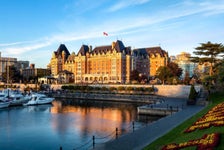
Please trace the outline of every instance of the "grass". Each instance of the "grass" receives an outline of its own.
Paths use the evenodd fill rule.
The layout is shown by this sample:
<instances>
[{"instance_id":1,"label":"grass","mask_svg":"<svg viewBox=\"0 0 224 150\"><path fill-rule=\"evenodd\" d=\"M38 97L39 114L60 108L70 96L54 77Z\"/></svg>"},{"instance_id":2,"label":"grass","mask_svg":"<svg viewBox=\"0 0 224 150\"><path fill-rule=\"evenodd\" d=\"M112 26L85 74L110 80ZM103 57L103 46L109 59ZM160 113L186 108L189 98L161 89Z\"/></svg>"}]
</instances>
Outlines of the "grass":
<instances>
[{"instance_id":1,"label":"grass","mask_svg":"<svg viewBox=\"0 0 224 150\"><path fill-rule=\"evenodd\" d=\"M220 133L222 136L220 142L220 143L216 149L217 150L223 150L224 148L224 126L222 127L211 127L207 129L199 130L194 131L189 133L184 133L184 131L194 123L197 119L202 117L205 114L212 108L218 104L222 102L224 102L224 93L213 93L215 94L211 94L209 98L211 102L209 102L211 103L207 106L201 111L172 130L149 145L147 147L146 146L144 150L158 150L162 148L165 145L173 143L180 143L187 142L187 141L201 138L204 134L213 133ZM194 150L196 149L195 145L194 147L189 147L182 150Z\"/></svg>"}]
</instances>

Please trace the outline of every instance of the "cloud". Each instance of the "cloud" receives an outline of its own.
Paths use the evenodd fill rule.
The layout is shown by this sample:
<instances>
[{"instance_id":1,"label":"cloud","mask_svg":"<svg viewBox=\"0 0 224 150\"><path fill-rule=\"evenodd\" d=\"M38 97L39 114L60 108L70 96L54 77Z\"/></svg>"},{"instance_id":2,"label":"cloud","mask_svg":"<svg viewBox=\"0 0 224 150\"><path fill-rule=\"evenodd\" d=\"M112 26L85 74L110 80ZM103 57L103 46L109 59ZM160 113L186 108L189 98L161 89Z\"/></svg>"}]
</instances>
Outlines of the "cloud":
<instances>
[{"instance_id":1,"label":"cloud","mask_svg":"<svg viewBox=\"0 0 224 150\"><path fill-rule=\"evenodd\" d=\"M78 31L69 32L61 34L57 34L49 37L43 37L43 38L31 41L25 41L9 43L1 43L0 46L5 53L10 54L16 55L25 53L34 50L39 49L55 44L74 41L92 39L103 38L102 32L105 31L109 33L109 38L118 36L127 35L131 35L139 32L143 32L145 30L149 30L153 28L152 25L156 25L153 30L156 30L156 27L160 30L163 30L160 28L169 28L168 26L160 25L155 24L163 23L167 21L173 20L177 23L179 18L187 17L194 15L211 15L215 14L224 13L224 2L218 0L216 4L210 1L204 1L200 3L195 2L191 1L184 1L170 6L160 10L158 12L151 15L145 14L147 15L136 16L136 18L132 17L114 18L110 18L104 22L103 21L100 25L88 27L83 28L83 30L80 26ZM131 6L136 5L140 5L148 2L150 0L135 0L125 1L123 0L118 3L112 6L110 10L114 11Z\"/></svg>"},{"instance_id":2,"label":"cloud","mask_svg":"<svg viewBox=\"0 0 224 150\"><path fill-rule=\"evenodd\" d=\"M41 41L43 42L32 43L24 45L23 42L18 43L16 46L11 46L11 45L8 47L4 48L5 53L9 55L16 55L26 53L30 51L45 47L50 45L52 43L49 41Z\"/></svg>"},{"instance_id":3,"label":"cloud","mask_svg":"<svg viewBox=\"0 0 224 150\"><path fill-rule=\"evenodd\" d=\"M127 0L123 0L121 1L120 1L112 6L108 9L111 13L112 12L122 9L126 8L130 6L139 5L149 2L151 0L133 0L125 1Z\"/></svg>"},{"instance_id":4,"label":"cloud","mask_svg":"<svg viewBox=\"0 0 224 150\"><path fill-rule=\"evenodd\" d=\"M50 37L46 37L41 39L30 41L25 41L10 43L4 43L0 44L1 48L2 46L2 52L3 50L6 55L20 55L28 52L46 47L54 44L68 42L80 40L90 39L93 38L102 37L102 32L91 32L91 33L75 34L66 34L54 35Z\"/></svg>"}]
</instances>

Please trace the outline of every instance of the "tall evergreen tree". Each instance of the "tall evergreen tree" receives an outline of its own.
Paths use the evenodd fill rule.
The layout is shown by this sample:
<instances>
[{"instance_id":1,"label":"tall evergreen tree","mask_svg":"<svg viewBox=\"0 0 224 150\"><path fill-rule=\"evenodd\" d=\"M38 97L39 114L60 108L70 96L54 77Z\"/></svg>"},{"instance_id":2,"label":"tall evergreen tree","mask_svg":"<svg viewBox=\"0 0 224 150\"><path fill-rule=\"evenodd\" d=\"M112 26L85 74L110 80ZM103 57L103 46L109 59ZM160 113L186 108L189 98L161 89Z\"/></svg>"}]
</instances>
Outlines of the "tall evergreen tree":
<instances>
[{"instance_id":1,"label":"tall evergreen tree","mask_svg":"<svg viewBox=\"0 0 224 150\"><path fill-rule=\"evenodd\" d=\"M210 63L210 67L209 74L211 77L214 73L214 71L215 67L214 69L215 63L216 65L219 60L217 57L221 55L223 52L224 54L224 47L221 43L217 44L219 43L211 43L210 41L206 43L201 43L201 45L200 46L195 48L196 52L195 50L193 53L198 56L203 56L201 57L192 57L192 61L197 63L202 64L206 62L208 62Z\"/></svg>"}]
</instances>

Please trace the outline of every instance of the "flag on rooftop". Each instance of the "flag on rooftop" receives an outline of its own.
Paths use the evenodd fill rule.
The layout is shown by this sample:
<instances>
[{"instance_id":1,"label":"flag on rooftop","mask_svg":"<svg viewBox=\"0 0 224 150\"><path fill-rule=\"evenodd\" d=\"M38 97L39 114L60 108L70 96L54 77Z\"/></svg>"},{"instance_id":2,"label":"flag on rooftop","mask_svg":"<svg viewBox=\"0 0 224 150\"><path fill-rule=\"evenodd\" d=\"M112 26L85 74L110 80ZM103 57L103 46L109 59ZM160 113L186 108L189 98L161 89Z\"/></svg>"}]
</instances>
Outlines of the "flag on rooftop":
<instances>
[{"instance_id":1,"label":"flag on rooftop","mask_svg":"<svg viewBox=\"0 0 224 150\"><path fill-rule=\"evenodd\" d=\"M108 33L104 32L103 31L103 35L108 36Z\"/></svg>"}]
</instances>

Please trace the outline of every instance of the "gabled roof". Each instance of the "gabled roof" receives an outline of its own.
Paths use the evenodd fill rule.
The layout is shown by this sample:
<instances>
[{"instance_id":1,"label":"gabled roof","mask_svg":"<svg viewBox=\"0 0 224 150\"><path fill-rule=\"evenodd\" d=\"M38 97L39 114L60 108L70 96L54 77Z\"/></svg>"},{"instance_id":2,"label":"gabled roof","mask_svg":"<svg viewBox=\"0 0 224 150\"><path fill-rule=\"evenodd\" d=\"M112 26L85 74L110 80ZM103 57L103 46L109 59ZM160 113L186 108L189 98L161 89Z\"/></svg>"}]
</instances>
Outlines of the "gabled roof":
<instances>
[{"instance_id":1,"label":"gabled roof","mask_svg":"<svg viewBox=\"0 0 224 150\"><path fill-rule=\"evenodd\" d=\"M112 51L112 46L110 45L106 45L108 46L99 46L94 48L92 52L93 53L97 53L95 54L101 53L99 54L104 53L105 53L109 51Z\"/></svg>"},{"instance_id":2,"label":"gabled roof","mask_svg":"<svg viewBox=\"0 0 224 150\"><path fill-rule=\"evenodd\" d=\"M125 48L125 47L122 41L118 40L117 40L115 44L115 48L118 52L122 52Z\"/></svg>"},{"instance_id":3,"label":"gabled roof","mask_svg":"<svg viewBox=\"0 0 224 150\"><path fill-rule=\"evenodd\" d=\"M133 52L134 56L143 56L148 55L148 54L145 48L141 48L137 49L134 49Z\"/></svg>"},{"instance_id":4,"label":"gabled roof","mask_svg":"<svg viewBox=\"0 0 224 150\"><path fill-rule=\"evenodd\" d=\"M66 51L64 52L68 55L70 55L70 53L67 48L64 44L60 44L59 48L57 49L57 53L60 54L64 51Z\"/></svg>"},{"instance_id":5,"label":"gabled roof","mask_svg":"<svg viewBox=\"0 0 224 150\"><path fill-rule=\"evenodd\" d=\"M153 47L145 48L147 52L150 56L153 55L160 54L161 57L165 57L165 54L168 58L168 53L164 50L160 48L162 47L159 46L157 47Z\"/></svg>"},{"instance_id":6,"label":"gabled roof","mask_svg":"<svg viewBox=\"0 0 224 150\"><path fill-rule=\"evenodd\" d=\"M113 49L111 48L115 47L113 48L118 52L122 52L124 51L128 54L130 54L130 48L124 46L123 42L119 40L116 40L118 41L112 43L112 45L100 46L94 48L92 52L93 53L99 54L109 52L107 51L111 51L112 53Z\"/></svg>"},{"instance_id":7,"label":"gabled roof","mask_svg":"<svg viewBox=\"0 0 224 150\"><path fill-rule=\"evenodd\" d=\"M59 55L62 56L62 53L64 50L66 58L70 55L70 53L67 48L64 44L60 44L60 45L57 50L58 51L54 51L55 56L58 57Z\"/></svg>"},{"instance_id":8,"label":"gabled roof","mask_svg":"<svg viewBox=\"0 0 224 150\"><path fill-rule=\"evenodd\" d=\"M86 45L82 45L79 51L78 52L79 55L80 53L83 57L84 54L85 56L88 51L89 51L89 47Z\"/></svg>"}]
</instances>

